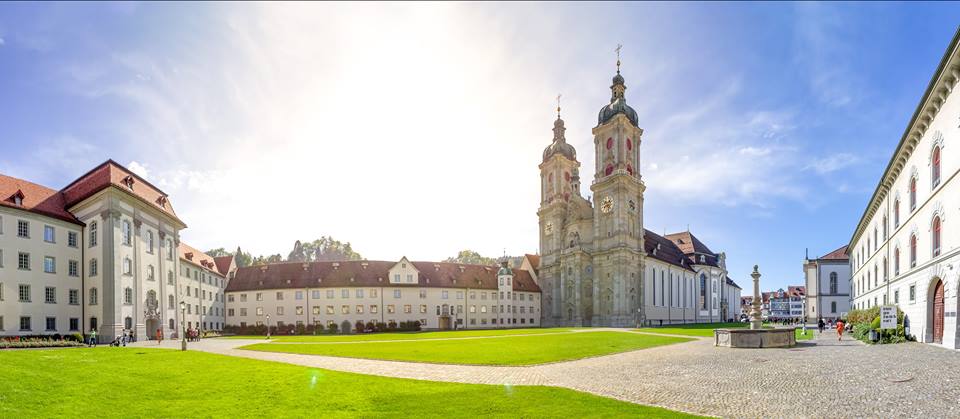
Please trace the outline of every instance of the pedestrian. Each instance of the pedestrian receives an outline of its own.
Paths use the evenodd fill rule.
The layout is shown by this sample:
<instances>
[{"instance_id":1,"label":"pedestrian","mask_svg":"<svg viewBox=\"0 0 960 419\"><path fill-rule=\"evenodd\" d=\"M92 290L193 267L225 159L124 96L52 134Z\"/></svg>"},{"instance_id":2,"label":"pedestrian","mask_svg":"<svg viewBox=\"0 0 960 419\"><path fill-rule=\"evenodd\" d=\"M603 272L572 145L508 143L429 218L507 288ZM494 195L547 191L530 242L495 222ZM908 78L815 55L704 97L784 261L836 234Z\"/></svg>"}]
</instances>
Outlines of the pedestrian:
<instances>
[{"instance_id":1,"label":"pedestrian","mask_svg":"<svg viewBox=\"0 0 960 419\"><path fill-rule=\"evenodd\" d=\"M163 330L158 328L156 332L157 342L158 340L158 345L160 345L162 341L163 336L162 331Z\"/></svg>"},{"instance_id":2,"label":"pedestrian","mask_svg":"<svg viewBox=\"0 0 960 419\"><path fill-rule=\"evenodd\" d=\"M97 343L96 331L95 329L91 329L91 331L89 341L89 346L91 347L95 347Z\"/></svg>"},{"instance_id":3,"label":"pedestrian","mask_svg":"<svg viewBox=\"0 0 960 419\"><path fill-rule=\"evenodd\" d=\"M825 326L825 323L822 317L818 321L818 332L822 334Z\"/></svg>"},{"instance_id":4,"label":"pedestrian","mask_svg":"<svg viewBox=\"0 0 960 419\"><path fill-rule=\"evenodd\" d=\"M127 330L124 330L121 336L121 340L122 346L126 347L127 341Z\"/></svg>"},{"instance_id":5,"label":"pedestrian","mask_svg":"<svg viewBox=\"0 0 960 419\"><path fill-rule=\"evenodd\" d=\"M837 323L836 328L837 329L838 341L842 341L842 335L844 331L844 327L845 325L843 321L838 319Z\"/></svg>"}]
</instances>

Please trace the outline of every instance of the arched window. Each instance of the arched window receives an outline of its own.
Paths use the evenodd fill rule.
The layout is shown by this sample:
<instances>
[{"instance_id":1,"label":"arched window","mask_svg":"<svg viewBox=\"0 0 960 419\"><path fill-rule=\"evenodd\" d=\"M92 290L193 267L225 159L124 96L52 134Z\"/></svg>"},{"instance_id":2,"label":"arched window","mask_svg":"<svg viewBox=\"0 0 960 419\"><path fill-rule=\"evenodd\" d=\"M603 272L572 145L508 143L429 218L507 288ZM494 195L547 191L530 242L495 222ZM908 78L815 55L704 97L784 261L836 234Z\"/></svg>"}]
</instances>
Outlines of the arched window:
<instances>
[{"instance_id":1,"label":"arched window","mask_svg":"<svg viewBox=\"0 0 960 419\"><path fill-rule=\"evenodd\" d=\"M613 147L613 145L614 143L612 138L608 138L608 139L606 142L606 148L607 150L611 150Z\"/></svg>"},{"instance_id":2,"label":"arched window","mask_svg":"<svg viewBox=\"0 0 960 419\"><path fill-rule=\"evenodd\" d=\"M913 211L916 209L916 185L917 181L916 177L912 177L909 184L909 188L910 210Z\"/></svg>"},{"instance_id":3,"label":"arched window","mask_svg":"<svg viewBox=\"0 0 960 419\"><path fill-rule=\"evenodd\" d=\"M169 296L168 294L168 308L173 308L175 305L175 299L174 295L170 294Z\"/></svg>"},{"instance_id":4,"label":"arched window","mask_svg":"<svg viewBox=\"0 0 960 419\"><path fill-rule=\"evenodd\" d=\"M98 224L96 221L92 221L90 225L89 236L89 246L92 247L97 245L97 228Z\"/></svg>"},{"instance_id":5,"label":"arched window","mask_svg":"<svg viewBox=\"0 0 960 419\"><path fill-rule=\"evenodd\" d=\"M884 257L882 265L883 267L883 278L886 282L888 279L888 261L886 257Z\"/></svg>"},{"instance_id":6,"label":"arched window","mask_svg":"<svg viewBox=\"0 0 960 419\"><path fill-rule=\"evenodd\" d=\"M153 281L155 280L154 267L151 265L148 266L147 278L148 280Z\"/></svg>"},{"instance_id":7,"label":"arched window","mask_svg":"<svg viewBox=\"0 0 960 419\"><path fill-rule=\"evenodd\" d=\"M89 275L92 276L97 276L98 274L98 263L96 258L94 258L90 260L89 265Z\"/></svg>"},{"instance_id":8,"label":"arched window","mask_svg":"<svg viewBox=\"0 0 960 419\"><path fill-rule=\"evenodd\" d=\"M830 280L829 286L830 292L831 294L835 294L837 293L838 281L838 277L836 272L831 272L829 276L829 282Z\"/></svg>"},{"instance_id":9,"label":"arched window","mask_svg":"<svg viewBox=\"0 0 960 419\"><path fill-rule=\"evenodd\" d=\"M169 260L173 260L173 255L174 249L173 242L171 239L167 239L167 259Z\"/></svg>"},{"instance_id":10,"label":"arched window","mask_svg":"<svg viewBox=\"0 0 960 419\"><path fill-rule=\"evenodd\" d=\"M153 253L154 251L154 237L153 232L148 230L146 233L147 243L147 252L149 253Z\"/></svg>"},{"instance_id":11,"label":"arched window","mask_svg":"<svg viewBox=\"0 0 960 419\"><path fill-rule=\"evenodd\" d=\"M941 252L941 221L939 216L934 218L932 225L932 251L933 257L939 256Z\"/></svg>"},{"instance_id":12,"label":"arched window","mask_svg":"<svg viewBox=\"0 0 960 419\"><path fill-rule=\"evenodd\" d=\"M628 151L631 151L632 149L632 142L630 138L627 138L626 141L626 146Z\"/></svg>"},{"instance_id":13,"label":"arched window","mask_svg":"<svg viewBox=\"0 0 960 419\"><path fill-rule=\"evenodd\" d=\"M173 318L172 318L170 319L169 320L169 329L171 330L175 330L175 322Z\"/></svg>"},{"instance_id":14,"label":"arched window","mask_svg":"<svg viewBox=\"0 0 960 419\"><path fill-rule=\"evenodd\" d=\"M893 208L894 216L894 227L897 228L899 227L899 207L900 203L898 198L894 203L894 210Z\"/></svg>"},{"instance_id":15,"label":"arched window","mask_svg":"<svg viewBox=\"0 0 960 419\"><path fill-rule=\"evenodd\" d=\"M605 176L608 176L612 174L613 170L614 169L612 165L607 165L604 172Z\"/></svg>"},{"instance_id":16,"label":"arched window","mask_svg":"<svg viewBox=\"0 0 960 419\"><path fill-rule=\"evenodd\" d=\"M126 220L122 220L122 234L123 244L128 245L132 245L132 230L130 222Z\"/></svg>"},{"instance_id":17,"label":"arched window","mask_svg":"<svg viewBox=\"0 0 960 419\"><path fill-rule=\"evenodd\" d=\"M912 268L916 266L917 250L917 239L916 235L911 235L910 240L910 267Z\"/></svg>"},{"instance_id":18,"label":"arched window","mask_svg":"<svg viewBox=\"0 0 960 419\"><path fill-rule=\"evenodd\" d=\"M168 285L173 285L174 283L174 276L172 271L168 271L167 280Z\"/></svg>"},{"instance_id":19,"label":"arched window","mask_svg":"<svg viewBox=\"0 0 960 419\"><path fill-rule=\"evenodd\" d=\"M632 176L634 173L634 171L631 165L629 163L627 166L627 170L630 175Z\"/></svg>"},{"instance_id":20,"label":"arched window","mask_svg":"<svg viewBox=\"0 0 960 419\"><path fill-rule=\"evenodd\" d=\"M887 240L888 236L888 226L887 217L888 216L884 215L882 220L883 240Z\"/></svg>"},{"instance_id":21,"label":"arched window","mask_svg":"<svg viewBox=\"0 0 960 419\"><path fill-rule=\"evenodd\" d=\"M98 303L98 292L97 288L91 288L89 291L89 305L97 305Z\"/></svg>"},{"instance_id":22,"label":"arched window","mask_svg":"<svg viewBox=\"0 0 960 419\"><path fill-rule=\"evenodd\" d=\"M125 317L124 322L125 329L130 330L133 328L133 323L132 318L128 316L129 317Z\"/></svg>"},{"instance_id":23,"label":"arched window","mask_svg":"<svg viewBox=\"0 0 960 419\"><path fill-rule=\"evenodd\" d=\"M834 300L832 303L831 301L831 313L836 313L837 308L837 304Z\"/></svg>"},{"instance_id":24,"label":"arched window","mask_svg":"<svg viewBox=\"0 0 960 419\"><path fill-rule=\"evenodd\" d=\"M700 305L701 309L707 309L707 300L706 296L707 292L707 280L705 274L700 274Z\"/></svg>"},{"instance_id":25,"label":"arched window","mask_svg":"<svg viewBox=\"0 0 960 419\"><path fill-rule=\"evenodd\" d=\"M895 248L893 257L894 259L894 274L895 276L899 275L900 269L900 252L899 248Z\"/></svg>"},{"instance_id":26,"label":"arched window","mask_svg":"<svg viewBox=\"0 0 960 419\"><path fill-rule=\"evenodd\" d=\"M130 258L124 258L123 261L123 274L128 275L132 275L132 262Z\"/></svg>"},{"instance_id":27,"label":"arched window","mask_svg":"<svg viewBox=\"0 0 960 419\"><path fill-rule=\"evenodd\" d=\"M941 158L940 147L938 146L934 148L932 157L931 162L931 180L932 184L931 188L935 188L939 185L940 181L941 173Z\"/></svg>"}]
</instances>

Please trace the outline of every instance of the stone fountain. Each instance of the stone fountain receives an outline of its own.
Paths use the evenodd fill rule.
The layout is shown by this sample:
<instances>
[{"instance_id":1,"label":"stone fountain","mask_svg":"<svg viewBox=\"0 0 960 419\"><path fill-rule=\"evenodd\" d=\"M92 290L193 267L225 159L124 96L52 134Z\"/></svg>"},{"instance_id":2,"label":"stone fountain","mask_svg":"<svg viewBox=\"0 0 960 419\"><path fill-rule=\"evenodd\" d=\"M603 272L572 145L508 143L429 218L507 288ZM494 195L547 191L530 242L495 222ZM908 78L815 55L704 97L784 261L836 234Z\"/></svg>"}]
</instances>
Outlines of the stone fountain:
<instances>
[{"instance_id":1,"label":"stone fountain","mask_svg":"<svg viewBox=\"0 0 960 419\"><path fill-rule=\"evenodd\" d=\"M753 301L751 305L750 320L750 329L715 329L715 346L720 346L738 348L776 348L791 347L796 345L795 328L762 328L762 302L759 285L760 273L756 264L751 275L753 279Z\"/></svg>"}]
</instances>

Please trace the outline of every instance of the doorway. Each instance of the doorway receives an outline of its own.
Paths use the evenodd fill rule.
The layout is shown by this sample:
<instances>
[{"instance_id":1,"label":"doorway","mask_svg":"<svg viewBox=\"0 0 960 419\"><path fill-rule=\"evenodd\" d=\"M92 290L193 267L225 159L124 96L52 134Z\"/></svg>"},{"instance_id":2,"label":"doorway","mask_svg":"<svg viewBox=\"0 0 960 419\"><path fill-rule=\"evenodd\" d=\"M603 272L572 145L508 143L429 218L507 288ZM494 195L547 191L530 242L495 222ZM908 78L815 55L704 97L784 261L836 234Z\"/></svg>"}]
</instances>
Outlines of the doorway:
<instances>
[{"instance_id":1,"label":"doorway","mask_svg":"<svg viewBox=\"0 0 960 419\"><path fill-rule=\"evenodd\" d=\"M943 339L944 321L944 284L942 280L937 280L934 291L932 312L933 336L933 342L940 344L942 344Z\"/></svg>"}]
</instances>

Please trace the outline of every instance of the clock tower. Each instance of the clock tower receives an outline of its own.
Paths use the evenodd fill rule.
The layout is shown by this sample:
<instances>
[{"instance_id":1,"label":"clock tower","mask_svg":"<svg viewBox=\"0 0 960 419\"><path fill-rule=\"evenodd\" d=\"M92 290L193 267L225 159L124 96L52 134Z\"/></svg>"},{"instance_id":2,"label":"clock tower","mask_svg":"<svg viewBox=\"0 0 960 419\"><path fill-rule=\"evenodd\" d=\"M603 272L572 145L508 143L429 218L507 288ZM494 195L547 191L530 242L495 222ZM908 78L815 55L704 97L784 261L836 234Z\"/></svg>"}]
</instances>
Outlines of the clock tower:
<instances>
[{"instance_id":1,"label":"clock tower","mask_svg":"<svg viewBox=\"0 0 960 419\"><path fill-rule=\"evenodd\" d=\"M591 187L595 204L594 212L593 251L595 285L593 307L593 317L605 325L633 325L637 318L642 294L641 279L644 264L643 237L643 195L645 188L639 172L641 137L644 131L639 128L636 112L626 104L624 78L620 75L618 59L618 70L612 81L610 103L601 109L598 116L598 125L593 128L595 151L595 179Z\"/></svg>"}]
</instances>

